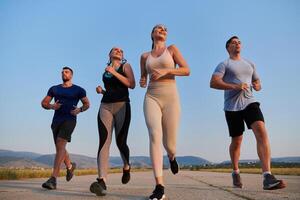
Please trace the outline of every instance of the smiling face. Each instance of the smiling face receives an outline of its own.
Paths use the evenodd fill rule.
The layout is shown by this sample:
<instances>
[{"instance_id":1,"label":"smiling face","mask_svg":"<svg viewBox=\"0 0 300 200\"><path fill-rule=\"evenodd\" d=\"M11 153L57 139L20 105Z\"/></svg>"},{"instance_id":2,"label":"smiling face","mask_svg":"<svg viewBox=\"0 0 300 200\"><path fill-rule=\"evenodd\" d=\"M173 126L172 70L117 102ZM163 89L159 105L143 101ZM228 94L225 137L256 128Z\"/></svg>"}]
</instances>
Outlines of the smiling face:
<instances>
[{"instance_id":1,"label":"smiling face","mask_svg":"<svg viewBox=\"0 0 300 200\"><path fill-rule=\"evenodd\" d=\"M109 54L110 60L116 59L118 60L122 60L123 58L123 50L121 48L117 47L113 47L110 52Z\"/></svg>"},{"instance_id":2,"label":"smiling face","mask_svg":"<svg viewBox=\"0 0 300 200\"><path fill-rule=\"evenodd\" d=\"M151 36L152 40L166 40L167 38L167 29L164 25L158 24L160 25L156 25L152 30Z\"/></svg>"}]
</instances>

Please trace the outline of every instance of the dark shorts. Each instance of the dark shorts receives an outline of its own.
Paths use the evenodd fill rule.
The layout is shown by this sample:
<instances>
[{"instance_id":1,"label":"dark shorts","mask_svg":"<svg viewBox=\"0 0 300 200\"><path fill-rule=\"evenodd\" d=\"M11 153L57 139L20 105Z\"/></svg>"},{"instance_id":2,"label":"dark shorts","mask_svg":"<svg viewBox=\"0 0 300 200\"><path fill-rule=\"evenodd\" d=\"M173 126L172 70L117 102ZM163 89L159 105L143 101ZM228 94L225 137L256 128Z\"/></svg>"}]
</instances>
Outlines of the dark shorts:
<instances>
[{"instance_id":1,"label":"dark shorts","mask_svg":"<svg viewBox=\"0 0 300 200\"><path fill-rule=\"evenodd\" d=\"M53 134L53 135L54 140L55 144L58 137L67 140L69 142L71 142L71 136L76 125L76 121L74 120L68 120L61 123L56 124L52 124L51 127Z\"/></svg>"},{"instance_id":2,"label":"dark shorts","mask_svg":"<svg viewBox=\"0 0 300 200\"><path fill-rule=\"evenodd\" d=\"M260 104L257 102L248 105L244 110L238 111L225 111L225 115L229 131L229 135L232 137L236 137L242 135L245 130L244 123L245 122L247 126L248 129L251 129L251 126L254 122L259 121L263 121L264 123L264 118L259 106Z\"/></svg>"}]
</instances>

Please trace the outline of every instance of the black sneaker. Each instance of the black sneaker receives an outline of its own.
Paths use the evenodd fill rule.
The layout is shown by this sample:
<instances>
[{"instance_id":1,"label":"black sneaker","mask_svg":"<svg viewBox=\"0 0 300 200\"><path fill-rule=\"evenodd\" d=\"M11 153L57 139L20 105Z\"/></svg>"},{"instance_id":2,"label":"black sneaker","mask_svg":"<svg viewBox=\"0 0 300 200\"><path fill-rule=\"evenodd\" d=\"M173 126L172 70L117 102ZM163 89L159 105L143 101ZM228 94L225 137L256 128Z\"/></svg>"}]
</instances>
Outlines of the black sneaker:
<instances>
[{"instance_id":1,"label":"black sneaker","mask_svg":"<svg viewBox=\"0 0 300 200\"><path fill-rule=\"evenodd\" d=\"M263 189L266 190L272 190L281 189L286 187L286 184L281 180L276 179L274 175L270 174L266 174L264 177L263 185Z\"/></svg>"},{"instance_id":2,"label":"black sneaker","mask_svg":"<svg viewBox=\"0 0 300 200\"><path fill-rule=\"evenodd\" d=\"M175 157L173 158L175 159L171 160L169 158L170 166L171 170L173 174L177 174L179 170L179 167Z\"/></svg>"},{"instance_id":3,"label":"black sneaker","mask_svg":"<svg viewBox=\"0 0 300 200\"><path fill-rule=\"evenodd\" d=\"M130 178L130 171L131 167L130 165L128 170L126 170L123 168L122 182L123 184L127 184L129 182Z\"/></svg>"},{"instance_id":4,"label":"black sneaker","mask_svg":"<svg viewBox=\"0 0 300 200\"><path fill-rule=\"evenodd\" d=\"M42 187L50 190L56 189L56 184L57 186L56 179L55 177L50 177L46 182L42 184Z\"/></svg>"},{"instance_id":5,"label":"black sneaker","mask_svg":"<svg viewBox=\"0 0 300 200\"><path fill-rule=\"evenodd\" d=\"M158 186L157 184L152 194L149 198L149 200L161 200L165 199L164 190L164 185L163 187L160 183Z\"/></svg>"},{"instance_id":6,"label":"black sneaker","mask_svg":"<svg viewBox=\"0 0 300 200\"><path fill-rule=\"evenodd\" d=\"M101 178L102 179L97 178L97 182L93 182L90 186L90 192L94 193L98 196L105 196L107 192L107 188L105 183L103 179Z\"/></svg>"},{"instance_id":7,"label":"black sneaker","mask_svg":"<svg viewBox=\"0 0 300 200\"><path fill-rule=\"evenodd\" d=\"M70 181L72 178L74 174L74 170L76 169L76 163L72 162L71 163L72 166L71 169L68 169L67 167L66 180L66 181Z\"/></svg>"},{"instance_id":8,"label":"black sneaker","mask_svg":"<svg viewBox=\"0 0 300 200\"><path fill-rule=\"evenodd\" d=\"M239 173L233 173L235 172L232 173L233 185L235 187L242 188L243 186L242 181L241 183L241 178Z\"/></svg>"}]
</instances>

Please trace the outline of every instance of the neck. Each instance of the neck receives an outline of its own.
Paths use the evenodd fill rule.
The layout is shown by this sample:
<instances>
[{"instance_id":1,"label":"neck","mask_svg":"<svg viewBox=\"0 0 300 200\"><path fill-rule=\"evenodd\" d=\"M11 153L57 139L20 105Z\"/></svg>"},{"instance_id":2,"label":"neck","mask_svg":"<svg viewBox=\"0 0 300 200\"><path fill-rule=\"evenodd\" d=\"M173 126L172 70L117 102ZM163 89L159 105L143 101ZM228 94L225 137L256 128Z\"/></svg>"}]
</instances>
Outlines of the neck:
<instances>
[{"instance_id":1,"label":"neck","mask_svg":"<svg viewBox=\"0 0 300 200\"><path fill-rule=\"evenodd\" d=\"M70 79L69 81L63 82L62 86L65 87L71 87L72 85L72 81Z\"/></svg>"},{"instance_id":2,"label":"neck","mask_svg":"<svg viewBox=\"0 0 300 200\"><path fill-rule=\"evenodd\" d=\"M162 41L158 40L154 42L154 45L153 50L156 50L161 49L166 47L165 41Z\"/></svg>"},{"instance_id":3,"label":"neck","mask_svg":"<svg viewBox=\"0 0 300 200\"><path fill-rule=\"evenodd\" d=\"M230 59L235 60L240 60L241 58L241 57L240 53L236 53L234 54L230 54Z\"/></svg>"},{"instance_id":4,"label":"neck","mask_svg":"<svg viewBox=\"0 0 300 200\"><path fill-rule=\"evenodd\" d=\"M121 61L119 60L112 60L111 62L111 66L114 67L119 67L121 65Z\"/></svg>"}]
</instances>

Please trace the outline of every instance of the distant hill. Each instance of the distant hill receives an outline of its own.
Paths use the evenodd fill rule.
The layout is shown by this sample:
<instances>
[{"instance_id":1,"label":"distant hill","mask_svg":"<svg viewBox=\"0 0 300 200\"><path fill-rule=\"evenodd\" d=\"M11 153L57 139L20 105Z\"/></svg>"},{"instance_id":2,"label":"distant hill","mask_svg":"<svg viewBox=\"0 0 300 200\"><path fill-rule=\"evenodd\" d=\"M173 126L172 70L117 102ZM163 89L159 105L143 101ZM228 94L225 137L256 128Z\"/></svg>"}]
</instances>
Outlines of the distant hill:
<instances>
[{"instance_id":1,"label":"distant hill","mask_svg":"<svg viewBox=\"0 0 300 200\"><path fill-rule=\"evenodd\" d=\"M25 168L52 168L54 160L54 154L50 154L44 155L31 152L24 152L4 150L0 150L0 167ZM198 165L200 166L214 164L207 160L200 157L192 156L178 156L176 158L180 166L187 166ZM78 168L97 168L97 162L96 158L75 154L70 154L71 160L77 163ZM130 159L131 165L134 167L151 167L151 162L149 156L131 156ZM300 163L300 157L284 157L280 158L273 158L271 162L292 163ZM119 167L123 166L122 158L111 156L110 159L110 167ZM250 160L241 160L241 163L256 163L260 161L256 159ZM164 167L169 167L169 161L167 156L164 156L163 161ZM230 164L230 161L224 161L218 164L223 165Z\"/></svg>"},{"instance_id":2,"label":"distant hill","mask_svg":"<svg viewBox=\"0 0 300 200\"><path fill-rule=\"evenodd\" d=\"M15 151L5 150L1 150L0 148L0 157L12 157L25 158L34 159L40 156L42 155L40 154L39 154L31 152Z\"/></svg>"}]
</instances>

